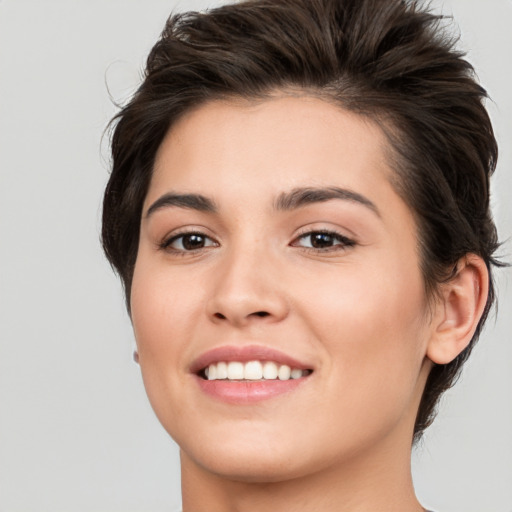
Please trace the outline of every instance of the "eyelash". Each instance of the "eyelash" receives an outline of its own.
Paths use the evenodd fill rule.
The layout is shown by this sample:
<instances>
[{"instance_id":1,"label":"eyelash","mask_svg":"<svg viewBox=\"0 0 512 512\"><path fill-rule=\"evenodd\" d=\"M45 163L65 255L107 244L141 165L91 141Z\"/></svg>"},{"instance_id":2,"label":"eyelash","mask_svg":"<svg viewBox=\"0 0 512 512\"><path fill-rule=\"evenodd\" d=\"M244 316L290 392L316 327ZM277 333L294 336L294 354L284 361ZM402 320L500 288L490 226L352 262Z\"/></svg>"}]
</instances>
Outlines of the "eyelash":
<instances>
[{"instance_id":1,"label":"eyelash","mask_svg":"<svg viewBox=\"0 0 512 512\"><path fill-rule=\"evenodd\" d=\"M290 245L293 247L300 247L306 251L316 253L321 253L339 251L345 250L356 245L355 241L335 231L325 230L311 230L303 233L296 237ZM196 253L206 248L220 245L210 237L199 231L188 231L172 235L172 237L165 239L159 244L159 248L175 255L184 256ZM195 236L202 238L204 241L208 240L213 243L194 249L187 250L186 248L181 249L170 247L173 243L180 239ZM322 248L301 246L298 242L314 235L324 235L332 238L333 242L339 242L330 246Z\"/></svg>"},{"instance_id":2,"label":"eyelash","mask_svg":"<svg viewBox=\"0 0 512 512\"><path fill-rule=\"evenodd\" d=\"M176 234L175 234L169 238L164 239L159 245L160 249L173 253L173 255L184 256L194 254L202 249L214 246L218 246L218 243L210 237L199 231L188 231ZM206 239L214 243L199 248L187 250L188 249L179 249L171 247L173 243L180 239L184 239L186 237L190 237L192 236L196 236L204 239L206 244ZM182 243L183 246L183 240Z\"/></svg>"},{"instance_id":3,"label":"eyelash","mask_svg":"<svg viewBox=\"0 0 512 512\"><path fill-rule=\"evenodd\" d=\"M297 246L302 247L303 250L310 251L316 253L340 251L346 250L348 248L357 245L355 241L335 231L327 230L323 230L311 230L301 234L293 241L291 245L296 247ZM308 247L300 246L297 242L313 235L322 235L331 237L334 242L338 242L340 243L323 248Z\"/></svg>"}]
</instances>

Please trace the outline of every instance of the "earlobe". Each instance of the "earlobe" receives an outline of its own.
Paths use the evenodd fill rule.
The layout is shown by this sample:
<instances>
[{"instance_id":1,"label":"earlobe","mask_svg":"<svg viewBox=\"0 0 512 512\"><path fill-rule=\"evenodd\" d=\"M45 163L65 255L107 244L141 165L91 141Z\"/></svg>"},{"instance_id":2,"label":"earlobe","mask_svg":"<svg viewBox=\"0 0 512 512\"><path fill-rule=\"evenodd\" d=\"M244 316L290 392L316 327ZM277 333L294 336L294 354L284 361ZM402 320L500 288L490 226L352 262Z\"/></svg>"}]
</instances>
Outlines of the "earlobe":
<instances>
[{"instance_id":1,"label":"earlobe","mask_svg":"<svg viewBox=\"0 0 512 512\"><path fill-rule=\"evenodd\" d=\"M437 302L432 334L428 344L427 355L435 364L447 364L457 357L470 343L486 305L489 286L489 276L487 268L482 258L473 254L468 254L457 263L457 270L455 276L448 282L441 286L441 299Z\"/></svg>"}]
</instances>

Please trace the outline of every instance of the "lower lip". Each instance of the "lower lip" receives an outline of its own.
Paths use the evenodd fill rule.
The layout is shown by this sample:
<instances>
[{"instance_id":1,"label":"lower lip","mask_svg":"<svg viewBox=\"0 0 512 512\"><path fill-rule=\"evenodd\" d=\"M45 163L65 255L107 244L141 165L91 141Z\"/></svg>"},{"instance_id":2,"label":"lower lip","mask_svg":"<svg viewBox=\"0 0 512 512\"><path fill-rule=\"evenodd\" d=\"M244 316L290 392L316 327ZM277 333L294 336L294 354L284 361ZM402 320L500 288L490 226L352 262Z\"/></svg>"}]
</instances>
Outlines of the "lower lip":
<instances>
[{"instance_id":1,"label":"lower lip","mask_svg":"<svg viewBox=\"0 0 512 512\"><path fill-rule=\"evenodd\" d=\"M199 385L203 392L212 397L225 402L235 404L248 404L267 400L283 394L291 392L304 383L310 377L303 377L298 379L280 380L240 381L214 380L207 380L197 377Z\"/></svg>"}]
</instances>

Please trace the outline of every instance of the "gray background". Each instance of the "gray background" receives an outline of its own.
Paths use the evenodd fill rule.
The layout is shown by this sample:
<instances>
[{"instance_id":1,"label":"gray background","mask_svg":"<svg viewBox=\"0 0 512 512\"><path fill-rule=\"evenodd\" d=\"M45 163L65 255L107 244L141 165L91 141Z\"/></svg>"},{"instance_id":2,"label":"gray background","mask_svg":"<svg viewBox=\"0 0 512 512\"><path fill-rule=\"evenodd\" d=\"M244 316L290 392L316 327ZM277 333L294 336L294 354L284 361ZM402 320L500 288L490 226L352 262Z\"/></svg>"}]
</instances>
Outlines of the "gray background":
<instances>
[{"instance_id":1,"label":"gray background","mask_svg":"<svg viewBox=\"0 0 512 512\"><path fill-rule=\"evenodd\" d=\"M104 259L99 246L100 202L108 171L106 140L99 144L106 124L115 111L106 84L116 102L126 101L138 83L143 62L172 8L195 9L219 4L215 1L127 0L0 0L0 512L150 512L171 511L180 505L177 450L157 422L145 398L139 373L131 358L133 339L118 283ZM444 398L440 416L413 457L414 472L419 498L438 512L512 512L512 279L510 270L499 272L500 317L489 325L458 386ZM512 7L511 0L435 0L435 7L455 16L462 34L462 44L495 102L489 105L501 147L501 160L494 184L493 207L502 238L512 235L512 91L511 87ZM512 241L501 252L512 262Z\"/></svg>"}]
</instances>

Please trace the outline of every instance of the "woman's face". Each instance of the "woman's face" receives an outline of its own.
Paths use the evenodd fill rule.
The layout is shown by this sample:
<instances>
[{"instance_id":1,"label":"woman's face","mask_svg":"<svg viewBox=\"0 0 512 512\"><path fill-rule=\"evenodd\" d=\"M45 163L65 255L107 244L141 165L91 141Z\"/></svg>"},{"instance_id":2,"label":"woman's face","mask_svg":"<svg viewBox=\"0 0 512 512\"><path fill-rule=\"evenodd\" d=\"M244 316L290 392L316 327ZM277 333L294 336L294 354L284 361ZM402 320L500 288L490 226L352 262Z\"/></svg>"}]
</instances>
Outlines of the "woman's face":
<instances>
[{"instance_id":1,"label":"woman's face","mask_svg":"<svg viewBox=\"0 0 512 512\"><path fill-rule=\"evenodd\" d=\"M262 102L211 102L186 115L172 127L158 151L152 181L145 201L131 297L132 317L144 382L151 403L162 424L181 447L184 462L216 474L251 481L272 481L300 476L367 457L410 448L414 420L428 370L425 354L431 331L419 263L416 227L410 210L390 185L391 170L386 160L386 140L376 124L312 97L276 97Z\"/></svg>"}]
</instances>

